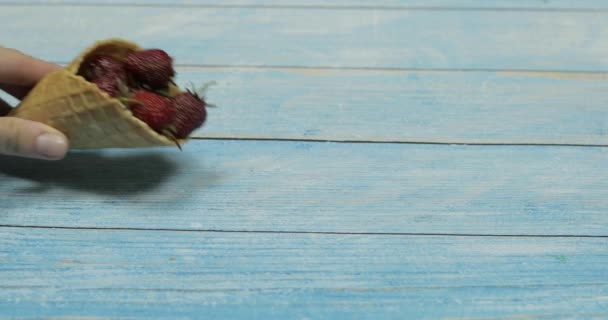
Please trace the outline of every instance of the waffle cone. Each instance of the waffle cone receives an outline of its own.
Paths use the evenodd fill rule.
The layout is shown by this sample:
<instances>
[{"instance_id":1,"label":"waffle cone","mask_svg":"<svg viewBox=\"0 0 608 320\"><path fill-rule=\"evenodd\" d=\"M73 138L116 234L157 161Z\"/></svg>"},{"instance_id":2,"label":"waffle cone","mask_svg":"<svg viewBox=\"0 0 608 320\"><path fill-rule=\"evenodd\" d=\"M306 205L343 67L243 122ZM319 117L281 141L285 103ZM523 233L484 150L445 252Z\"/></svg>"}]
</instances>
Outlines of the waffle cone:
<instances>
[{"instance_id":1,"label":"waffle cone","mask_svg":"<svg viewBox=\"0 0 608 320\"><path fill-rule=\"evenodd\" d=\"M30 92L23 100L17 108L13 109L9 116L36 121L46 124L64 133L69 139L71 149L134 148L164 146L175 146L176 142L150 128L147 124L133 116L130 110L119 100L111 97L101 90L93 83L89 82L77 74L81 63L91 53L101 53L113 55L119 58L126 56L130 52L141 49L136 45L127 41L116 39L112 39L97 43L86 50L65 68L46 75ZM180 91L173 85L170 89L171 95Z\"/></svg>"}]
</instances>

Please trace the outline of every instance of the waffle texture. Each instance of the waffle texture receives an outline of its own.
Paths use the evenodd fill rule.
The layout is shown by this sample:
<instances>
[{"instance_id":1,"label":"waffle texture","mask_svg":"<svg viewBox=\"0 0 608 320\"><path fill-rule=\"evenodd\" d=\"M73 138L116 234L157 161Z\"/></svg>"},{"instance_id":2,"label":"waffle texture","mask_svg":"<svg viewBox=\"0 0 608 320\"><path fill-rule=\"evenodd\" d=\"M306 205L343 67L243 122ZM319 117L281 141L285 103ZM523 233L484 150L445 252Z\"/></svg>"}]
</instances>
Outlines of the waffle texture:
<instances>
[{"instance_id":1,"label":"waffle texture","mask_svg":"<svg viewBox=\"0 0 608 320\"><path fill-rule=\"evenodd\" d=\"M132 42L120 39L109 39L96 43L82 53L65 68L51 73L44 77L9 115L15 117L44 123L64 133L69 139L71 149L133 148L165 146L175 146L176 142L156 132L145 123L133 116L130 110L119 100L111 97L96 86L77 74L81 63L88 55L102 53L111 55L121 59L131 52L142 49ZM171 85L170 94L175 95L180 91L177 87ZM186 140L179 140L180 145Z\"/></svg>"}]
</instances>

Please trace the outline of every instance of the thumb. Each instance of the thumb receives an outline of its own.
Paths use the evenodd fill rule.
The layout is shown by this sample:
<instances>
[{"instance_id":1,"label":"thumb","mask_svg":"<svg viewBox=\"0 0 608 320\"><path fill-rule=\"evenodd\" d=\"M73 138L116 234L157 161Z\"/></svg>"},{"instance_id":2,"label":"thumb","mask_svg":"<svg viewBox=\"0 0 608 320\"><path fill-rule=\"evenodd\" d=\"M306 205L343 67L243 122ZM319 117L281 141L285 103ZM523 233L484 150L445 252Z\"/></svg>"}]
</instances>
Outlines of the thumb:
<instances>
[{"instance_id":1,"label":"thumb","mask_svg":"<svg viewBox=\"0 0 608 320\"><path fill-rule=\"evenodd\" d=\"M38 122L11 117L0 117L0 154L11 155L32 158L51 160L58 160L63 158L68 150L68 141L64 134L50 127Z\"/></svg>"}]
</instances>

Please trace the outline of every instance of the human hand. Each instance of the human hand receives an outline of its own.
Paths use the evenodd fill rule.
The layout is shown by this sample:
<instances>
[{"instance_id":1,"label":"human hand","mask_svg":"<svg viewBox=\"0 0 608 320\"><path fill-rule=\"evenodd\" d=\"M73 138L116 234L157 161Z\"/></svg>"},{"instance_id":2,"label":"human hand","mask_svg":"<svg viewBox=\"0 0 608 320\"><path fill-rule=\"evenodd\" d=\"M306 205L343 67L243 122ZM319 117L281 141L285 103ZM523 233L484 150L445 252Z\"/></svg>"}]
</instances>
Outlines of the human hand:
<instances>
[{"instance_id":1,"label":"human hand","mask_svg":"<svg viewBox=\"0 0 608 320\"><path fill-rule=\"evenodd\" d=\"M49 160L58 160L64 157L68 149L68 141L64 134L55 129L41 123L12 117L0 117L0 154L11 155ZM0 89L10 94L18 99L22 99L37 82L48 73L57 70L59 66L31 57L12 49L0 47ZM6 115L12 108L0 98L0 115Z\"/></svg>"}]
</instances>

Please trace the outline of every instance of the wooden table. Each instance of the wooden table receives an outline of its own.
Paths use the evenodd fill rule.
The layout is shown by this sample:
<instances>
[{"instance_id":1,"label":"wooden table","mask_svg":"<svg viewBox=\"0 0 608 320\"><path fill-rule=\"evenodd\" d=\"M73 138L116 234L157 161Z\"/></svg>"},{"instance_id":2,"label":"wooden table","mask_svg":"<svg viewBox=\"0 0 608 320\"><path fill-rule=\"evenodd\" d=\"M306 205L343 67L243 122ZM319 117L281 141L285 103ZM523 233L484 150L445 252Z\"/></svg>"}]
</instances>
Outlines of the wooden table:
<instances>
[{"instance_id":1,"label":"wooden table","mask_svg":"<svg viewBox=\"0 0 608 320\"><path fill-rule=\"evenodd\" d=\"M181 152L174 148L75 152L64 161L52 163L0 157L0 319L52 317L56 319L140 318L349 319L501 319L608 318L608 0L492 0L331 0L229 0L140 0L22 1L0 0L1 44L58 63L66 63L95 40L118 36L170 51L178 65L178 85L216 80L207 98L220 107L210 110L209 122Z\"/></svg>"}]
</instances>

